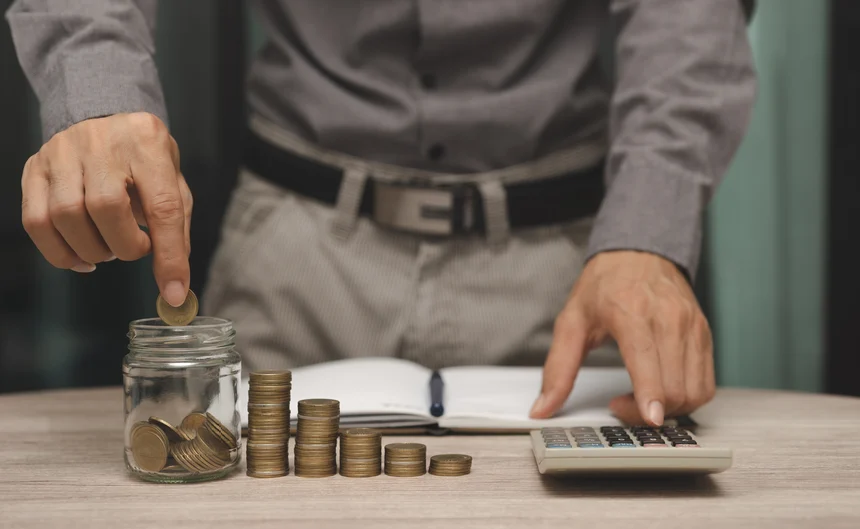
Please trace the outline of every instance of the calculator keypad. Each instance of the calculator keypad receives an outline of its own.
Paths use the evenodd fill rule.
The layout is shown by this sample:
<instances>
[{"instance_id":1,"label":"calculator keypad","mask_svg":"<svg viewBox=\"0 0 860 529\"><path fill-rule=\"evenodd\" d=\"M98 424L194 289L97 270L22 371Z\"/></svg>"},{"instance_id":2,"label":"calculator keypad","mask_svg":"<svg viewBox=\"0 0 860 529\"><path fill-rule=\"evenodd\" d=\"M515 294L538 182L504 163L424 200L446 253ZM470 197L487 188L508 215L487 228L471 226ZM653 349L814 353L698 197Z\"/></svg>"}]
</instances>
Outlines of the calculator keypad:
<instances>
[{"instance_id":1,"label":"calculator keypad","mask_svg":"<svg viewBox=\"0 0 860 529\"><path fill-rule=\"evenodd\" d=\"M696 448L700 446L694 438L683 428L666 426L658 428L646 426L637 426L630 428L615 426L604 426L597 429L585 426L566 428L557 427L540 429L546 449L569 449L574 448L571 439L577 448L589 449L596 448Z\"/></svg>"},{"instance_id":2,"label":"calculator keypad","mask_svg":"<svg viewBox=\"0 0 860 529\"><path fill-rule=\"evenodd\" d=\"M541 430L544 443L547 449L552 449L573 448L563 428L545 428Z\"/></svg>"}]
</instances>

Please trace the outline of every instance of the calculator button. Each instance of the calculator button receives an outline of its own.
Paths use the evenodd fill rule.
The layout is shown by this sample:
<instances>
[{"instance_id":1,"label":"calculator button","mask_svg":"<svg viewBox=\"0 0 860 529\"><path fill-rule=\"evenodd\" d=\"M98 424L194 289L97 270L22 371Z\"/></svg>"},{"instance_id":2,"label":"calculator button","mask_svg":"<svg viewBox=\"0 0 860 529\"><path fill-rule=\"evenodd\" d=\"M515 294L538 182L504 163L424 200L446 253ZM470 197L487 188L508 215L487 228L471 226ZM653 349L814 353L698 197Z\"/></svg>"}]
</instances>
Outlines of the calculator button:
<instances>
[{"instance_id":1,"label":"calculator button","mask_svg":"<svg viewBox=\"0 0 860 529\"><path fill-rule=\"evenodd\" d=\"M625 431L625 428L620 426L604 426L599 429L603 432L612 431Z\"/></svg>"},{"instance_id":2,"label":"calculator button","mask_svg":"<svg viewBox=\"0 0 860 529\"><path fill-rule=\"evenodd\" d=\"M669 427L665 427L661 428L661 430L664 434L671 433L684 434L688 433L685 429L681 428Z\"/></svg>"},{"instance_id":3,"label":"calculator button","mask_svg":"<svg viewBox=\"0 0 860 529\"><path fill-rule=\"evenodd\" d=\"M605 434L604 437L608 440L631 440L630 437L624 434Z\"/></svg>"},{"instance_id":4,"label":"calculator button","mask_svg":"<svg viewBox=\"0 0 860 529\"><path fill-rule=\"evenodd\" d=\"M673 446L688 445L697 445L697 442L691 439L689 440L680 440L672 441Z\"/></svg>"},{"instance_id":5,"label":"calculator button","mask_svg":"<svg viewBox=\"0 0 860 529\"><path fill-rule=\"evenodd\" d=\"M590 427L572 427L574 428L570 428L571 433L595 433L595 432L594 428Z\"/></svg>"},{"instance_id":6,"label":"calculator button","mask_svg":"<svg viewBox=\"0 0 860 529\"><path fill-rule=\"evenodd\" d=\"M664 441L661 438L657 437L638 437L637 440L642 444L648 443L651 442L661 443L661 445Z\"/></svg>"},{"instance_id":7,"label":"calculator button","mask_svg":"<svg viewBox=\"0 0 860 529\"><path fill-rule=\"evenodd\" d=\"M582 448L601 448L605 446L601 443L579 443L578 442L577 447Z\"/></svg>"},{"instance_id":8,"label":"calculator button","mask_svg":"<svg viewBox=\"0 0 860 529\"><path fill-rule=\"evenodd\" d=\"M635 432L646 431L654 431L656 430L652 427L646 426L635 426L631 428L631 431Z\"/></svg>"},{"instance_id":9,"label":"calculator button","mask_svg":"<svg viewBox=\"0 0 860 529\"><path fill-rule=\"evenodd\" d=\"M551 449L572 448L572 445L568 443L547 443L545 448Z\"/></svg>"},{"instance_id":10,"label":"calculator button","mask_svg":"<svg viewBox=\"0 0 860 529\"><path fill-rule=\"evenodd\" d=\"M689 436L665 436L671 441L692 441L693 439Z\"/></svg>"},{"instance_id":11,"label":"calculator button","mask_svg":"<svg viewBox=\"0 0 860 529\"><path fill-rule=\"evenodd\" d=\"M610 445L612 447L626 447L635 448L635 445L631 442L611 442Z\"/></svg>"},{"instance_id":12,"label":"calculator button","mask_svg":"<svg viewBox=\"0 0 860 529\"><path fill-rule=\"evenodd\" d=\"M652 439L650 440L639 440L640 444L644 445L653 444L658 444L663 445L666 443L661 439Z\"/></svg>"},{"instance_id":13,"label":"calculator button","mask_svg":"<svg viewBox=\"0 0 860 529\"><path fill-rule=\"evenodd\" d=\"M701 446L697 444L675 444L674 446L677 448L698 448Z\"/></svg>"},{"instance_id":14,"label":"calculator button","mask_svg":"<svg viewBox=\"0 0 860 529\"><path fill-rule=\"evenodd\" d=\"M647 443L642 445L643 448L669 448L669 446L665 444L661 443Z\"/></svg>"}]
</instances>

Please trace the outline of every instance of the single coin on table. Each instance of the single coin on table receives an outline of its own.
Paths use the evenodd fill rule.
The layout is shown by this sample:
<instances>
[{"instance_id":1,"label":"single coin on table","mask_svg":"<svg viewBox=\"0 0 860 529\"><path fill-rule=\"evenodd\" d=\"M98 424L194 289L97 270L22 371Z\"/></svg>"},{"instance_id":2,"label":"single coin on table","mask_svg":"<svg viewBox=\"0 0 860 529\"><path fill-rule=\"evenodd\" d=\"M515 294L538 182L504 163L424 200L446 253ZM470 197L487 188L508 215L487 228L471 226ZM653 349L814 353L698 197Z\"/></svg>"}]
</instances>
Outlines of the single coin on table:
<instances>
[{"instance_id":1,"label":"single coin on table","mask_svg":"<svg viewBox=\"0 0 860 529\"><path fill-rule=\"evenodd\" d=\"M189 289L187 296L183 303L178 307L173 307L163 299L161 295L157 296L156 309L161 320L168 325L173 326L184 326L189 324L196 318L198 311L198 300L193 291Z\"/></svg>"}]
</instances>

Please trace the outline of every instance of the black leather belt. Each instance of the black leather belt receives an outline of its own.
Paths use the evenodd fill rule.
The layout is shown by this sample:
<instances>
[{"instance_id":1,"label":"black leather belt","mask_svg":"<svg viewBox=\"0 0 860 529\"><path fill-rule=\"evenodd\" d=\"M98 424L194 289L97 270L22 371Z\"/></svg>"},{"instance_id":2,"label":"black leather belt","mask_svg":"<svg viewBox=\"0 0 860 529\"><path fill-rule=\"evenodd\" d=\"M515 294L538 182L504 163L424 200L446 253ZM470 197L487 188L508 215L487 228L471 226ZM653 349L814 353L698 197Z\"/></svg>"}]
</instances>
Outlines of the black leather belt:
<instances>
[{"instance_id":1,"label":"black leather belt","mask_svg":"<svg viewBox=\"0 0 860 529\"><path fill-rule=\"evenodd\" d=\"M422 182L395 184L374 180L372 173L366 182L360 206L360 214L395 229L431 235L445 235L485 232L484 202L475 183L441 185ZM511 229L560 223L596 215L604 196L603 163L591 168L535 181L505 184L508 218ZM332 205L336 203L343 176L343 169L311 160L275 146L248 130L244 138L243 163L248 170L272 182L301 195Z\"/></svg>"}]
</instances>

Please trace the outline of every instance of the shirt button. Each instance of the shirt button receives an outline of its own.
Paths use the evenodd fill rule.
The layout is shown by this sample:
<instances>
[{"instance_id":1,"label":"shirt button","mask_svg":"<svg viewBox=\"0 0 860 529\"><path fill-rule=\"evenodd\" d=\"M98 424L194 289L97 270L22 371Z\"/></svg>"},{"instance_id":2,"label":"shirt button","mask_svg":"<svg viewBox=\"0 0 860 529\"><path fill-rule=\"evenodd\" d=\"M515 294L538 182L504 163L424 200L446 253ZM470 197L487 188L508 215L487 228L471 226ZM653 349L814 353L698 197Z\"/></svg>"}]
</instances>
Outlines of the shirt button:
<instances>
[{"instance_id":1,"label":"shirt button","mask_svg":"<svg viewBox=\"0 0 860 529\"><path fill-rule=\"evenodd\" d=\"M428 90L435 89L437 85L437 81L435 76L432 74L426 73L421 76L421 83L424 88Z\"/></svg>"},{"instance_id":2,"label":"shirt button","mask_svg":"<svg viewBox=\"0 0 860 529\"><path fill-rule=\"evenodd\" d=\"M431 160L436 161L440 160L445 154L445 147L440 144L434 144L428 149L427 155Z\"/></svg>"}]
</instances>

